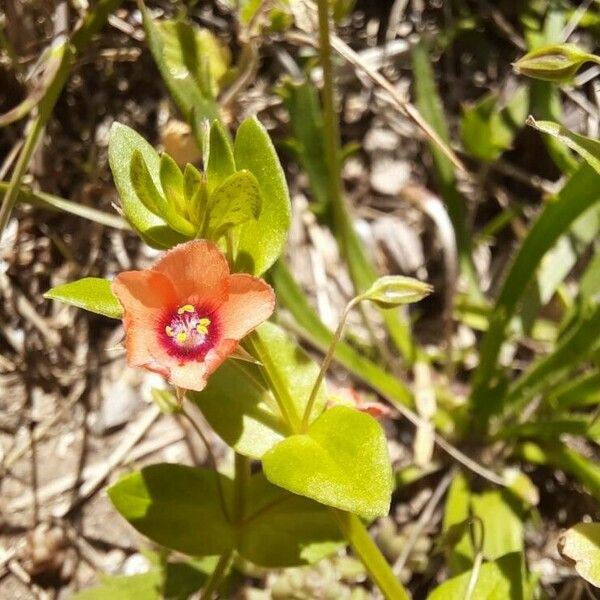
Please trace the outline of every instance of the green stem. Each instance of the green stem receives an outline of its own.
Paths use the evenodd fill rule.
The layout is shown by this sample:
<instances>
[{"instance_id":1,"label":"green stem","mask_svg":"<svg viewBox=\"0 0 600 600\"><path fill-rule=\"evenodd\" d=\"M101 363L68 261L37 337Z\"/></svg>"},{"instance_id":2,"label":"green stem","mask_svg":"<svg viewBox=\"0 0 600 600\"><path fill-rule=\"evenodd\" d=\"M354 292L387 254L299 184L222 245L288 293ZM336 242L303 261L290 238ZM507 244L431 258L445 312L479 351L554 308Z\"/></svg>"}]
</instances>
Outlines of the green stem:
<instances>
[{"instance_id":1,"label":"green stem","mask_svg":"<svg viewBox=\"0 0 600 600\"><path fill-rule=\"evenodd\" d=\"M109 14L120 4L121 0L101 0L93 11L86 18L81 26L73 35L70 42L66 41L52 52L62 53L60 65L38 106L38 114L28 123L26 140L21 150L0 210L0 238L1 238L12 213L18 197L22 180L27 171L34 152L40 140L46 124L67 81L72 66L78 53L86 46L92 37L102 26L107 19Z\"/></svg>"},{"instance_id":2,"label":"green stem","mask_svg":"<svg viewBox=\"0 0 600 600\"><path fill-rule=\"evenodd\" d=\"M331 509L337 524L358 557L364 565L373 581L378 587L387 600L410 600L410 596L407 591L398 580L389 565L372 539L363 523L356 515L336 509Z\"/></svg>"},{"instance_id":3,"label":"green stem","mask_svg":"<svg viewBox=\"0 0 600 600\"><path fill-rule=\"evenodd\" d=\"M201 600L210 600L221 585L229 569L229 567L233 558L233 552L227 552L221 556L202 593Z\"/></svg>"},{"instance_id":4,"label":"green stem","mask_svg":"<svg viewBox=\"0 0 600 600\"><path fill-rule=\"evenodd\" d=\"M332 338L318 374L312 389L304 411L301 427L302 431L306 430L308 426L313 406L326 373L334 357L336 348L338 343L342 337L344 328L349 314L353 307L360 301L361 297L356 297L349 302L345 308L340 320L337 328Z\"/></svg>"},{"instance_id":5,"label":"green stem","mask_svg":"<svg viewBox=\"0 0 600 600\"><path fill-rule=\"evenodd\" d=\"M283 419L290 428L292 432L299 432L301 429L301 419L297 412L291 391L287 388L287 382L281 378L279 371L273 361L273 358L267 348L265 348L259 336L254 332L246 338L245 343L249 352L262 364L262 372L269 387L272 391Z\"/></svg>"}]
</instances>

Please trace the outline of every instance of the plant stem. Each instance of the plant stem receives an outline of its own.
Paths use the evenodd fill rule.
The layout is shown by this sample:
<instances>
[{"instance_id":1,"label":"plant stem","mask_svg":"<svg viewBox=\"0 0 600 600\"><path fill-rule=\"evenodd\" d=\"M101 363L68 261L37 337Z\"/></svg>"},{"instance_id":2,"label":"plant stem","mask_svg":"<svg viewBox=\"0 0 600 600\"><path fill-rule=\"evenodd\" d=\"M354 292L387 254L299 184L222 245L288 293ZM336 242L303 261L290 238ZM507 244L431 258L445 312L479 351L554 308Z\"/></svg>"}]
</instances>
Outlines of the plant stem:
<instances>
[{"instance_id":1,"label":"plant stem","mask_svg":"<svg viewBox=\"0 0 600 600\"><path fill-rule=\"evenodd\" d=\"M301 419L297 412L293 399L292 392L287 387L287 382L282 379L269 351L264 346L263 342L258 334L254 331L245 340L246 348L262 365L262 372L269 387L272 391L282 416L284 420L292 432L299 432L301 429Z\"/></svg>"},{"instance_id":2,"label":"plant stem","mask_svg":"<svg viewBox=\"0 0 600 600\"><path fill-rule=\"evenodd\" d=\"M201 600L210 600L221 585L227 573L233 557L233 552L227 552L220 557L215 568L202 592Z\"/></svg>"},{"instance_id":3,"label":"plant stem","mask_svg":"<svg viewBox=\"0 0 600 600\"><path fill-rule=\"evenodd\" d=\"M387 600L410 600L410 596L407 591L395 576L391 568L372 539L364 525L356 515L336 509L331 509L337 524L358 557L364 565L373 581L378 587Z\"/></svg>"},{"instance_id":4,"label":"plant stem","mask_svg":"<svg viewBox=\"0 0 600 600\"><path fill-rule=\"evenodd\" d=\"M346 306L340 320L336 330L333 336L312 389L303 414L301 429L305 431L308 426L313 406L322 382L334 356L337 345L341 339L348 315L354 306L360 301L360 297L354 297Z\"/></svg>"},{"instance_id":5,"label":"plant stem","mask_svg":"<svg viewBox=\"0 0 600 600\"><path fill-rule=\"evenodd\" d=\"M222 510L224 515L231 521L231 516L228 509L222 484L221 478L216 459L211 447L210 442L202 430L191 416L185 409L183 405L183 398L180 398L181 415L185 418L197 434L201 439L204 445L210 462L215 474L217 489Z\"/></svg>"}]
</instances>

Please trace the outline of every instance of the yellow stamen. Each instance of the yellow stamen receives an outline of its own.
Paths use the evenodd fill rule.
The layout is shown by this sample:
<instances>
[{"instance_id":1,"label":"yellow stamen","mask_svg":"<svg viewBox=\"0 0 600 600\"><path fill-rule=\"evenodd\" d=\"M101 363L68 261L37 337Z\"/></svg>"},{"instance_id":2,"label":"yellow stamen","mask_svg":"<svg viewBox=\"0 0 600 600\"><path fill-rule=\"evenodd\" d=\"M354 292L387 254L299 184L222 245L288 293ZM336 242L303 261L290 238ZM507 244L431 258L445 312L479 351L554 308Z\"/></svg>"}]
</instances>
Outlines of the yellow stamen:
<instances>
[{"instance_id":1,"label":"yellow stamen","mask_svg":"<svg viewBox=\"0 0 600 600\"><path fill-rule=\"evenodd\" d=\"M199 320L199 325L201 325L205 327L209 325L211 323L210 319L206 318L203 318Z\"/></svg>"},{"instance_id":2,"label":"yellow stamen","mask_svg":"<svg viewBox=\"0 0 600 600\"><path fill-rule=\"evenodd\" d=\"M187 338L187 333L182 331L177 334L177 341L180 343L185 343L185 342Z\"/></svg>"},{"instance_id":3,"label":"yellow stamen","mask_svg":"<svg viewBox=\"0 0 600 600\"><path fill-rule=\"evenodd\" d=\"M196 331L201 334L206 335L208 332L208 328L200 323L196 326Z\"/></svg>"},{"instance_id":4,"label":"yellow stamen","mask_svg":"<svg viewBox=\"0 0 600 600\"><path fill-rule=\"evenodd\" d=\"M178 308L177 312L180 316L186 312L190 312L189 313L195 312L195 309L193 305L187 304Z\"/></svg>"},{"instance_id":5,"label":"yellow stamen","mask_svg":"<svg viewBox=\"0 0 600 600\"><path fill-rule=\"evenodd\" d=\"M166 334L170 337L173 337L173 330L171 326L166 326L165 329Z\"/></svg>"}]
</instances>

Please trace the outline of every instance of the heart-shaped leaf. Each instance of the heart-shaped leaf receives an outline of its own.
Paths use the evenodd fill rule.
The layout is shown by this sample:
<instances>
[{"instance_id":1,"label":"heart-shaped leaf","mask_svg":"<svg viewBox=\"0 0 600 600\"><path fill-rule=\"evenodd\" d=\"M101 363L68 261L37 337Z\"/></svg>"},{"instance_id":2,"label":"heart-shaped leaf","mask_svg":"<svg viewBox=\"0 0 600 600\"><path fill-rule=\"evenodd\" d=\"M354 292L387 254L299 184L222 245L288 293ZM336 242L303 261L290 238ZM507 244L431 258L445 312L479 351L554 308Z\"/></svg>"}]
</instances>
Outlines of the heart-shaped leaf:
<instances>
[{"instance_id":1,"label":"heart-shaped leaf","mask_svg":"<svg viewBox=\"0 0 600 600\"><path fill-rule=\"evenodd\" d=\"M231 496L231 481L223 476L212 471L173 464L155 464L126 476L108 489L109 498L121 515L140 532L161 545L187 554L199 556L222 554L233 549L235 544L234 532L222 507L217 482L218 476L227 501Z\"/></svg>"},{"instance_id":2,"label":"heart-shaped leaf","mask_svg":"<svg viewBox=\"0 0 600 600\"><path fill-rule=\"evenodd\" d=\"M288 190L283 171L272 143L267 132L257 119L253 117L245 120L238 129L234 145L234 153L236 168L240 170L246 169L254 175L259 184L263 205L259 218L244 224L241 228L237 252L236 270L258 275L264 273L282 253L286 240L291 218L291 210Z\"/></svg>"},{"instance_id":3,"label":"heart-shaped leaf","mask_svg":"<svg viewBox=\"0 0 600 600\"><path fill-rule=\"evenodd\" d=\"M559 541L559 550L561 554L567 561L571 562L579 575L596 587L600 587L600 523L579 523L565 532L561 537Z\"/></svg>"},{"instance_id":4,"label":"heart-shaped leaf","mask_svg":"<svg viewBox=\"0 0 600 600\"><path fill-rule=\"evenodd\" d=\"M139 531L158 544L190 555L201 556L220 554L235 549L246 559L264 567L282 567L308 564L319 560L337 549L344 543L339 530L328 509L307 498L296 496L271 484L262 474L253 475L248 482L245 492L244 512L240 521L234 524L230 522L233 489L231 480L213 471L172 464L156 464L127 475L109 488L108 493L113 503L122 516ZM220 478L227 514L223 511L216 477Z\"/></svg>"},{"instance_id":5,"label":"heart-shaped leaf","mask_svg":"<svg viewBox=\"0 0 600 600\"><path fill-rule=\"evenodd\" d=\"M247 170L242 170L231 175L212 192L209 199L209 229L212 238L216 239L228 229L258 218L261 210L261 192L255 176Z\"/></svg>"},{"instance_id":6,"label":"heart-shaped leaf","mask_svg":"<svg viewBox=\"0 0 600 600\"><path fill-rule=\"evenodd\" d=\"M282 441L263 456L263 465L266 476L274 484L327 505L351 512L368 519L386 515L390 505L392 489L392 474L385 435L378 422L371 416L343 406L337 406L325 412L311 424L306 433L294 435Z\"/></svg>"},{"instance_id":7,"label":"heart-shaped leaf","mask_svg":"<svg viewBox=\"0 0 600 600\"><path fill-rule=\"evenodd\" d=\"M113 293L111 287L111 282L101 278L89 277L61 285L53 288L44 294L45 298L56 300L79 307L92 312L116 319L122 318L123 310L119 302Z\"/></svg>"}]
</instances>

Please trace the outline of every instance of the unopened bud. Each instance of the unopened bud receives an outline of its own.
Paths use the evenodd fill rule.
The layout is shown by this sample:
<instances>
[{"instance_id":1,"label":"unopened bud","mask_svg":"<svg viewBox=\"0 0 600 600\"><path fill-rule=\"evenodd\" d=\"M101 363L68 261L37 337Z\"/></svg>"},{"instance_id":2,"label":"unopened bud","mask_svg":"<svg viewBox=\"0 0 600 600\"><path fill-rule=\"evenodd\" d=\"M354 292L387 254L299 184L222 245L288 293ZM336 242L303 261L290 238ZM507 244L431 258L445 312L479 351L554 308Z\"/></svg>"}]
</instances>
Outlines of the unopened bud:
<instances>
[{"instance_id":1,"label":"unopened bud","mask_svg":"<svg viewBox=\"0 0 600 600\"><path fill-rule=\"evenodd\" d=\"M530 52L513 64L515 71L521 74L537 79L558 83L564 83L572 80L580 67L587 62L600 62L600 58L583 51L576 46L571 44L545 46Z\"/></svg>"},{"instance_id":2,"label":"unopened bud","mask_svg":"<svg viewBox=\"0 0 600 600\"><path fill-rule=\"evenodd\" d=\"M385 308L390 308L395 306L417 302L421 300L433 291L433 286L410 277L398 276L384 276L374 282L370 289L360 296L360 300L369 300Z\"/></svg>"}]
</instances>

